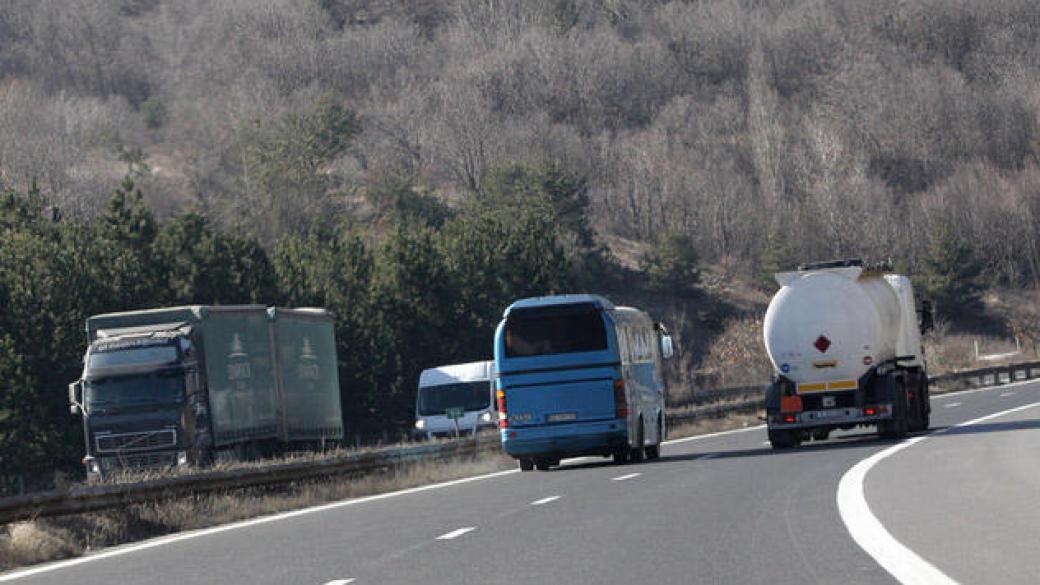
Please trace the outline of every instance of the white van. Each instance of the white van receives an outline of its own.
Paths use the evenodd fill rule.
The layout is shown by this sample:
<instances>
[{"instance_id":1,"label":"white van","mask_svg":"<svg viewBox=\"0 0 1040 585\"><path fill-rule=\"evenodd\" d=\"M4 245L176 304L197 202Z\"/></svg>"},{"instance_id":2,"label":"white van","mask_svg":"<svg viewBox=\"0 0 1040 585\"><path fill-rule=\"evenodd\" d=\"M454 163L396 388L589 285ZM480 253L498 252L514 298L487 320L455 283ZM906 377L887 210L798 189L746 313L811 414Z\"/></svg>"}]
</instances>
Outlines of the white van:
<instances>
[{"instance_id":1,"label":"white van","mask_svg":"<svg viewBox=\"0 0 1040 585\"><path fill-rule=\"evenodd\" d=\"M493 428L497 426L493 397L494 361L482 361L463 364L447 365L424 370L419 377L416 408L415 437L425 439L454 436L456 425L448 415L449 410L462 409L462 415L458 420L459 434L474 434L482 428Z\"/></svg>"}]
</instances>

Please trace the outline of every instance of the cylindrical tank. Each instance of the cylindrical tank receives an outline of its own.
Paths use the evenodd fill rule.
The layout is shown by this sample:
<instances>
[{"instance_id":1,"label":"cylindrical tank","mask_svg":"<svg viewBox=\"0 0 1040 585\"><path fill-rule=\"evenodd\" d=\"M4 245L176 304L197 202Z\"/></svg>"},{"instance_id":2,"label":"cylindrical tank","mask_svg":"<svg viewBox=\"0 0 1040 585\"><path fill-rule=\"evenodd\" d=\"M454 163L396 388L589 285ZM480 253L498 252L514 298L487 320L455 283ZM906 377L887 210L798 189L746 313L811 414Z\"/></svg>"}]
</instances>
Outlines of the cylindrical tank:
<instances>
[{"instance_id":1,"label":"cylindrical tank","mask_svg":"<svg viewBox=\"0 0 1040 585\"><path fill-rule=\"evenodd\" d=\"M767 351L776 371L799 384L845 380L857 380L873 366L895 357L900 315L898 296L882 276L874 274L863 275L861 267L848 267L833 269L787 273L778 276L782 286L770 302L764 320L764 338Z\"/></svg>"}]
</instances>

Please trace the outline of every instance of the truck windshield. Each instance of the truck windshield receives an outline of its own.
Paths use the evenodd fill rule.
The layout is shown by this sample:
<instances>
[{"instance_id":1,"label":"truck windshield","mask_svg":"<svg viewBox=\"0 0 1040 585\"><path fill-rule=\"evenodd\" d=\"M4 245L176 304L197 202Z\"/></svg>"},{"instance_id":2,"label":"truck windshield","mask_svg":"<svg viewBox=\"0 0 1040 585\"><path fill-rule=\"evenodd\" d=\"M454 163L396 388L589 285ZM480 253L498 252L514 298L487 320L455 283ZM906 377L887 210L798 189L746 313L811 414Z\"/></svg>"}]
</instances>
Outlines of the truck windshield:
<instances>
[{"instance_id":1,"label":"truck windshield","mask_svg":"<svg viewBox=\"0 0 1040 585\"><path fill-rule=\"evenodd\" d=\"M183 374L177 370L145 375L106 378L87 381L84 385L84 398L87 411L93 411L154 404L167 404L178 403L183 399L184 387Z\"/></svg>"},{"instance_id":2,"label":"truck windshield","mask_svg":"<svg viewBox=\"0 0 1040 585\"><path fill-rule=\"evenodd\" d=\"M491 400L490 381L484 381L459 383L425 387L419 389L418 409L421 416L443 415L449 407L461 407L466 411L473 411L482 410L489 407Z\"/></svg>"},{"instance_id":3,"label":"truck windshield","mask_svg":"<svg viewBox=\"0 0 1040 585\"><path fill-rule=\"evenodd\" d=\"M599 311L590 305L586 307L581 305L560 310L552 310L540 309L532 311L517 311L508 318L504 332L506 357L527 357L603 350L607 348L607 339L605 323Z\"/></svg>"},{"instance_id":4,"label":"truck windshield","mask_svg":"<svg viewBox=\"0 0 1040 585\"><path fill-rule=\"evenodd\" d=\"M177 348L171 345L142 347L101 352L92 352L89 358L88 369L106 368L161 363L170 363L178 361Z\"/></svg>"}]
</instances>

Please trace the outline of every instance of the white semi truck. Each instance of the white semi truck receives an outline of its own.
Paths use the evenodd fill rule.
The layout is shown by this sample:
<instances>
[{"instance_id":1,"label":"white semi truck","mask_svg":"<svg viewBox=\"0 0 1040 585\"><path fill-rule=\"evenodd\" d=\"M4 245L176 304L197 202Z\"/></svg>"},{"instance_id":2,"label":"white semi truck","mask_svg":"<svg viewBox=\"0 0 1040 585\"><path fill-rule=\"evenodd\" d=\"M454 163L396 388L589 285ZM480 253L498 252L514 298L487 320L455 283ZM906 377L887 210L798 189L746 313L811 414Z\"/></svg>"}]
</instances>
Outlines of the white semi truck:
<instances>
[{"instance_id":1,"label":"white semi truck","mask_svg":"<svg viewBox=\"0 0 1040 585\"><path fill-rule=\"evenodd\" d=\"M911 284L905 276L889 273L882 267L866 267L857 259L802 266L797 270L774 275L781 288L771 300L764 319L764 341L776 374L766 393L767 432L773 448L796 447L805 439L825 440L832 430L874 425L883 437L902 437L908 432L928 429L930 412L928 381L920 334L931 325L931 313L926 301L918 312Z\"/></svg>"}]
</instances>

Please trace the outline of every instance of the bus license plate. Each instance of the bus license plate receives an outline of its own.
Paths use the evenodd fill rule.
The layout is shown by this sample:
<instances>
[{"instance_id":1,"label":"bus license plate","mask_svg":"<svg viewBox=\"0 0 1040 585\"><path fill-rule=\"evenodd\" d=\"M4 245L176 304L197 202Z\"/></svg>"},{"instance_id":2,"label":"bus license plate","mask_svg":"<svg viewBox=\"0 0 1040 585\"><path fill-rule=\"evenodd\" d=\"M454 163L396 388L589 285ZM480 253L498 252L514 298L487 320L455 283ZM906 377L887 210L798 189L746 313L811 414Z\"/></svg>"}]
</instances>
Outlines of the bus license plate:
<instances>
[{"instance_id":1,"label":"bus license plate","mask_svg":"<svg viewBox=\"0 0 1040 585\"><path fill-rule=\"evenodd\" d=\"M548 415L546 419L549 423L556 422L563 422L576 420L577 417L575 412L567 412L563 413L556 413Z\"/></svg>"}]
</instances>

